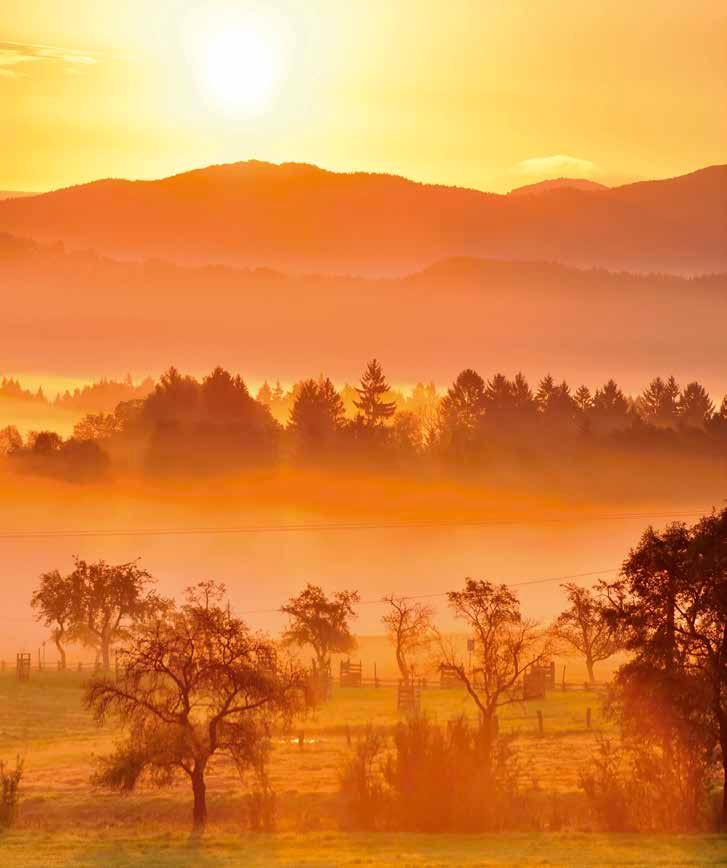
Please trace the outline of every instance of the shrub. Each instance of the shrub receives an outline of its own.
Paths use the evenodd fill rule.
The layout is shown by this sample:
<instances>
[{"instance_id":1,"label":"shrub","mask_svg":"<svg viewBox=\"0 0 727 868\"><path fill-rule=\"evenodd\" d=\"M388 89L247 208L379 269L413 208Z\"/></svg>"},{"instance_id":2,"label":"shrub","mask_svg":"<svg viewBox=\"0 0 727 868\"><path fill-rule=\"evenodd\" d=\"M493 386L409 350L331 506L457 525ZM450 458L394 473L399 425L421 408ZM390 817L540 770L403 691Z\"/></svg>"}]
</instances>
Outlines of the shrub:
<instances>
[{"instance_id":1,"label":"shrub","mask_svg":"<svg viewBox=\"0 0 727 868\"><path fill-rule=\"evenodd\" d=\"M369 729L345 767L341 776L340 796L344 824L350 828L366 830L385 828L401 831L442 832L495 831L505 828L521 828L528 823L523 798L517 787L515 765L506 739L495 738L482 727L473 728L463 719L451 722L445 731L420 715L398 725L394 735L393 749L389 749L381 735Z\"/></svg>"},{"instance_id":2,"label":"shrub","mask_svg":"<svg viewBox=\"0 0 727 868\"><path fill-rule=\"evenodd\" d=\"M249 829L253 832L275 832L277 824L277 800L276 795L271 785L267 769L267 749L259 752L254 761L255 787L247 796L247 809Z\"/></svg>"},{"instance_id":3,"label":"shrub","mask_svg":"<svg viewBox=\"0 0 727 868\"><path fill-rule=\"evenodd\" d=\"M0 761L0 827L5 828L11 827L16 819L19 805L20 785L23 773L23 761L18 755L14 770L9 770L4 763Z\"/></svg>"},{"instance_id":4,"label":"shrub","mask_svg":"<svg viewBox=\"0 0 727 868\"><path fill-rule=\"evenodd\" d=\"M624 832L691 831L709 828L711 824L709 766L703 762L697 753L673 741L668 745L668 758L662 745L623 738L618 743L603 739L589 765L581 772L580 785L585 794L593 817L601 828L609 832Z\"/></svg>"},{"instance_id":5,"label":"shrub","mask_svg":"<svg viewBox=\"0 0 727 868\"><path fill-rule=\"evenodd\" d=\"M387 813L387 799L382 767L386 740L369 725L362 739L356 744L354 752L341 773L339 792L344 826L349 829L370 831L382 828L386 825Z\"/></svg>"}]
</instances>

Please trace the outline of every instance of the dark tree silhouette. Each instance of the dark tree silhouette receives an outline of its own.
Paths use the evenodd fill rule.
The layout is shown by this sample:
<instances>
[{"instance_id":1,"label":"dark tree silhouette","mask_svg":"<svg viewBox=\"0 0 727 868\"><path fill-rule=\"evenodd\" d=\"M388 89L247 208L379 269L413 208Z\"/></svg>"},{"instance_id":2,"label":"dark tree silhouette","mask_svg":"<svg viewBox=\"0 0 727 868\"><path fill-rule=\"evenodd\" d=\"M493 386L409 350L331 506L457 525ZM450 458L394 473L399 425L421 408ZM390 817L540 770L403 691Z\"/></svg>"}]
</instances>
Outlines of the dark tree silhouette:
<instances>
[{"instance_id":1,"label":"dark tree silhouette","mask_svg":"<svg viewBox=\"0 0 727 868\"><path fill-rule=\"evenodd\" d=\"M588 387L584 385L581 385L574 394L573 399L576 407L582 414L587 415L593 406L593 399L590 391Z\"/></svg>"},{"instance_id":2,"label":"dark tree silhouette","mask_svg":"<svg viewBox=\"0 0 727 868\"><path fill-rule=\"evenodd\" d=\"M629 410L629 403L622 391L612 378L603 387L596 390L593 397L593 403L591 411L591 417L597 424L599 429L605 433L626 427Z\"/></svg>"},{"instance_id":3,"label":"dark tree silhouette","mask_svg":"<svg viewBox=\"0 0 727 868\"><path fill-rule=\"evenodd\" d=\"M157 616L169 603L148 588L155 581L146 570L141 569L136 561L117 565L108 564L102 560L90 563L81 559L76 559L74 569L66 579L71 590L70 598L73 628L80 635L87 637L99 649L104 669L109 670L112 645L128 637L131 626Z\"/></svg>"},{"instance_id":4,"label":"dark tree silhouette","mask_svg":"<svg viewBox=\"0 0 727 868\"><path fill-rule=\"evenodd\" d=\"M402 597L397 597L392 594L383 599L389 606L382 619L390 640L394 647L398 667L403 681L409 681L413 674L413 664L410 657L429 646L432 637L432 609L418 602Z\"/></svg>"},{"instance_id":5,"label":"dark tree silhouette","mask_svg":"<svg viewBox=\"0 0 727 868\"><path fill-rule=\"evenodd\" d=\"M676 423L678 411L679 387L672 376L666 382L660 377L656 377L651 381L638 400L638 407L640 414L644 420L652 424L664 426L672 426Z\"/></svg>"},{"instance_id":6,"label":"dark tree silhouette","mask_svg":"<svg viewBox=\"0 0 727 868\"><path fill-rule=\"evenodd\" d=\"M109 439L120 432L121 428L118 417L114 414L98 413L100 414L88 414L79 422L74 426L73 433L74 439L81 441L104 441Z\"/></svg>"},{"instance_id":7,"label":"dark tree silhouette","mask_svg":"<svg viewBox=\"0 0 727 868\"><path fill-rule=\"evenodd\" d=\"M61 668L65 671L67 663L65 644L67 640L74 638L74 631L75 583L71 576L62 576L58 570L54 570L40 575L40 586L32 593L31 606L36 612L36 618L50 628L52 639L59 653Z\"/></svg>"},{"instance_id":8,"label":"dark tree silhouette","mask_svg":"<svg viewBox=\"0 0 727 868\"><path fill-rule=\"evenodd\" d=\"M155 784L168 785L178 772L188 776L193 791L193 828L199 833L207 823L206 775L213 757L223 753L231 757L239 771L260 767L273 725L287 722L304 707L304 674L288 660L281 660L272 641L252 631L220 604L225 587L208 581L188 590L186 605L168 608L162 616L134 631L121 655L122 675L119 679L94 678L87 687L85 701L100 722L115 716L123 726L126 737L112 755L102 760L96 783L124 791L132 790L144 774Z\"/></svg>"},{"instance_id":9,"label":"dark tree silhouette","mask_svg":"<svg viewBox=\"0 0 727 868\"><path fill-rule=\"evenodd\" d=\"M181 421L198 418L200 394L200 387L196 380L189 376L183 376L173 365L161 377L153 392L143 401L143 417L146 422L155 425L168 425L177 424Z\"/></svg>"},{"instance_id":10,"label":"dark tree silhouette","mask_svg":"<svg viewBox=\"0 0 727 868\"><path fill-rule=\"evenodd\" d=\"M613 623L606 616L602 602L592 590L569 583L562 586L566 592L569 605L558 617L552 627L552 633L557 639L561 640L584 656L590 683L595 682L594 667L596 663L606 660L618 651L622 644Z\"/></svg>"},{"instance_id":11,"label":"dark tree silhouette","mask_svg":"<svg viewBox=\"0 0 727 868\"><path fill-rule=\"evenodd\" d=\"M513 689L529 668L541 662L548 655L549 645L535 623L522 618L518 597L505 585L496 586L486 581L467 578L464 590L448 592L449 605L457 619L464 622L475 643L474 658L475 665L471 673L460 656L454 644L440 636L440 645L444 663L453 669L481 713L487 731L492 732L494 720L498 707L514 702Z\"/></svg>"},{"instance_id":12,"label":"dark tree silhouette","mask_svg":"<svg viewBox=\"0 0 727 868\"><path fill-rule=\"evenodd\" d=\"M649 528L624 564L621 577L607 588L610 600L609 616L622 632L634 659L619 670L618 681L626 695L641 695L647 690L664 709L661 726L665 764L673 766L678 744L685 729L701 741L702 749L708 752L712 741L719 746L724 781L721 826L727 829L727 514L727 510L706 517L692 527L676 522L661 532ZM703 695L705 700L699 708L698 701Z\"/></svg>"},{"instance_id":13,"label":"dark tree silhouette","mask_svg":"<svg viewBox=\"0 0 727 868\"><path fill-rule=\"evenodd\" d=\"M307 380L300 385L290 416L289 429L295 438L301 451L308 454L317 454L331 447L336 437L342 431L345 421L343 403L331 381L327 378L319 381Z\"/></svg>"},{"instance_id":14,"label":"dark tree silhouette","mask_svg":"<svg viewBox=\"0 0 727 868\"><path fill-rule=\"evenodd\" d=\"M359 398L355 403L366 426L371 429L379 427L396 412L396 401L384 401L384 397L391 389L386 381L382 366L377 360L373 359L368 363L361 379L360 386L355 388Z\"/></svg>"},{"instance_id":15,"label":"dark tree silhouette","mask_svg":"<svg viewBox=\"0 0 727 868\"><path fill-rule=\"evenodd\" d=\"M688 427L703 428L707 425L714 411L714 405L705 388L695 381L689 383L684 389L679 397L677 410L680 424Z\"/></svg>"},{"instance_id":16,"label":"dark tree silhouette","mask_svg":"<svg viewBox=\"0 0 727 868\"><path fill-rule=\"evenodd\" d=\"M354 606L360 600L357 591L340 591L327 596L321 587L309 583L299 595L290 599L280 610L289 615L289 622L283 633L283 641L288 645L311 646L315 655L315 667L318 673L326 673L330 671L331 653L347 653L355 648L355 639L351 631L351 621L355 616Z\"/></svg>"},{"instance_id":17,"label":"dark tree silhouette","mask_svg":"<svg viewBox=\"0 0 727 868\"><path fill-rule=\"evenodd\" d=\"M440 427L446 446L451 447L455 454L468 451L480 436L486 410L486 385L481 376L472 369L466 369L460 373L441 401L440 408Z\"/></svg>"}]
</instances>

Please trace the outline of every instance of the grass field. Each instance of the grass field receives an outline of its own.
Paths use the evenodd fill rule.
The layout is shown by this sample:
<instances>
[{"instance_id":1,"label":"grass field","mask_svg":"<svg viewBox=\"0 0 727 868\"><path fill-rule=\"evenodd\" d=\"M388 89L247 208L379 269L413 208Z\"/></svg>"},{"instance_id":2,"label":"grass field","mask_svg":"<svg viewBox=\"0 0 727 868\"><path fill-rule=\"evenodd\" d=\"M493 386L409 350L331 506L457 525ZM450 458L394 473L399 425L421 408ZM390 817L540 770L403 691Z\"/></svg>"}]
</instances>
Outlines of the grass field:
<instances>
[{"instance_id":1,"label":"grass field","mask_svg":"<svg viewBox=\"0 0 727 868\"><path fill-rule=\"evenodd\" d=\"M16 829L0 838L0 866L11 868L28 865L200 865L513 865L531 863L554 865L694 865L727 864L727 842L718 837L647 837L568 834L484 836L347 835L337 831L335 800L339 770L349 751L348 736L354 740L368 723L392 728L398 720L392 688L336 689L333 700L297 726L295 732L276 738L271 761L271 779L279 798L281 832L273 836L255 836L245 832L245 792L232 765L219 761L210 772L208 784L210 828L201 846L189 842L190 796L185 782L166 790L143 788L129 797L94 790L89 783L95 756L110 749L115 734L109 729L99 729L81 706L83 676L76 673L33 675L29 683L19 683L11 673L0 676L0 757L11 762L17 753L26 758L21 811ZM601 714L599 693L576 690L550 692L545 700L512 705L500 713L501 731L514 734L525 784L566 794L576 793L579 770L608 727ZM423 692L423 708L432 719L442 722L463 713L475 717L465 693L432 689ZM537 710L543 713L544 734L538 734ZM586 710L592 708L593 729L586 729Z\"/></svg>"},{"instance_id":2,"label":"grass field","mask_svg":"<svg viewBox=\"0 0 727 868\"><path fill-rule=\"evenodd\" d=\"M102 866L110 868L125 866L154 866L160 868L175 866L307 866L418 866L508 866L531 865L599 867L614 866L703 866L727 864L727 842L716 836L518 835L495 836L351 835L336 834L208 835L200 845L174 834L140 837L103 832L92 837L80 834L44 835L15 832L0 839L0 863L5 868L25 868L29 866Z\"/></svg>"}]
</instances>

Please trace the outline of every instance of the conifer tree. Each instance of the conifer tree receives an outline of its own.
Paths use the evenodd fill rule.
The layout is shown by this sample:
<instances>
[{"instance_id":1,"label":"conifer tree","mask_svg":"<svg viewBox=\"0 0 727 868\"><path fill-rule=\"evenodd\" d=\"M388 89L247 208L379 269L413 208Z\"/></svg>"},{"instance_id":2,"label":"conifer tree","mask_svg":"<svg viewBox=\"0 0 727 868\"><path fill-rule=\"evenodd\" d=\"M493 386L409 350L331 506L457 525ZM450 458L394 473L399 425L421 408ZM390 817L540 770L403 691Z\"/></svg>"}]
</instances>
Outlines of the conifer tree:
<instances>
[{"instance_id":1,"label":"conifer tree","mask_svg":"<svg viewBox=\"0 0 727 868\"><path fill-rule=\"evenodd\" d=\"M361 385L356 388L359 398L355 403L365 424L372 429L381 425L384 421L393 416L396 410L396 402L384 401L383 397L391 389L386 381L382 366L374 359L368 363L361 380Z\"/></svg>"}]
</instances>

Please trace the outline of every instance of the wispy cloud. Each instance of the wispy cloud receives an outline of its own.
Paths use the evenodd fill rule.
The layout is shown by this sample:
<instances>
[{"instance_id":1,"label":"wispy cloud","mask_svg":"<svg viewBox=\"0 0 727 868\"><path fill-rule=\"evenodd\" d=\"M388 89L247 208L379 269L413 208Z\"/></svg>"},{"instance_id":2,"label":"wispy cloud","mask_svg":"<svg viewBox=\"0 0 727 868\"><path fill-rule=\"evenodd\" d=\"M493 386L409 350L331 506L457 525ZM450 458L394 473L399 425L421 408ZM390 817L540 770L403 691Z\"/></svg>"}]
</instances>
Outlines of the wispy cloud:
<instances>
[{"instance_id":1,"label":"wispy cloud","mask_svg":"<svg viewBox=\"0 0 727 868\"><path fill-rule=\"evenodd\" d=\"M554 178L566 176L573 176L589 178L600 173L600 167L591 161L563 154L548 156L536 157L520 161L514 168L514 172L523 175L547 178Z\"/></svg>"},{"instance_id":2,"label":"wispy cloud","mask_svg":"<svg viewBox=\"0 0 727 868\"><path fill-rule=\"evenodd\" d=\"M90 66L99 62L99 57L97 53L48 45L0 41L0 76L9 77L17 77L25 75L24 67L30 64L52 64L64 66L69 63L74 70L80 70L85 66Z\"/></svg>"}]
</instances>

